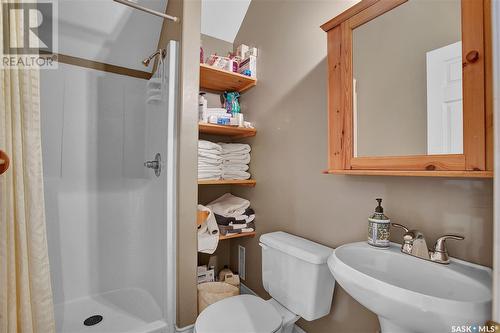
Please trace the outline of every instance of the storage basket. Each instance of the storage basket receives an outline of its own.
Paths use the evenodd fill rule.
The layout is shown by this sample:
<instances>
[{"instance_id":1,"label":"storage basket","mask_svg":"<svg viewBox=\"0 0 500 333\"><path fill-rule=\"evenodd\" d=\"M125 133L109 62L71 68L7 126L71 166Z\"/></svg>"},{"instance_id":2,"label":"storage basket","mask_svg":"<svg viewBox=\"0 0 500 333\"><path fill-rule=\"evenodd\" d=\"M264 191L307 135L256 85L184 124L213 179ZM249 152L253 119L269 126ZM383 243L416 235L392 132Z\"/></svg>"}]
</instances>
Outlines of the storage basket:
<instances>
[{"instance_id":1,"label":"storage basket","mask_svg":"<svg viewBox=\"0 0 500 333\"><path fill-rule=\"evenodd\" d=\"M229 297L239 295L239 288L224 282L206 282L198 285L198 313L200 313L208 306L216 302Z\"/></svg>"}]
</instances>

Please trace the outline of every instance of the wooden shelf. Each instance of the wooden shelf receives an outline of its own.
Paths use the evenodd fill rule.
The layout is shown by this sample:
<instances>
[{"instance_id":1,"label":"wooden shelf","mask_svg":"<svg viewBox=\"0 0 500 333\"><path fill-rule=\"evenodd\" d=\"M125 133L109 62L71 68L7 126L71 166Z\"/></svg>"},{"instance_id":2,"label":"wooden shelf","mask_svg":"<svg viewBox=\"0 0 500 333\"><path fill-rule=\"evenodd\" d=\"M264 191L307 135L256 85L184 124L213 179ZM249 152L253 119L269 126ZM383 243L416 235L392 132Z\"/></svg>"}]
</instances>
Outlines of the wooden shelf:
<instances>
[{"instance_id":1,"label":"wooden shelf","mask_svg":"<svg viewBox=\"0 0 500 333\"><path fill-rule=\"evenodd\" d=\"M236 185L254 187L256 184L256 180L252 179L247 179L249 180L198 180L198 185Z\"/></svg>"},{"instance_id":2,"label":"wooden shelf","mask_svg":"<svg viewBox=\"0 0 500 333\"><path fill-rule=\"evenodd\" d=\"M397 176L420 177L435 177L458 178L493 178L493 171L427 171L405 170L326 170L322 173L329 174L358 175L363 176Z\"/></svg>"},{"instance_id":3,"label":"wooden shelf","mask_svg":"<svg viewBox=\"0 0 500 333\"><path fill-rule=\"evenodd\" d=\"M214 135L228 136L234 139L249 137L255 136L257 131L253 128L247 128L231 126L216 125L214 124L199 123L199 133Z\"/></svg>"},{"instance_id":4,"label":"wooden shelf","mask_svg":"<svg viewBox=\"0 0 500 333\"><path fill-rule=\"evenodd\" d=\"M219 240L225 240L229 239L247 237L251 237L251 238L255 237L256 233L254 232L249 232L245 233L236 234L228 235L221 235L219 236Z\"/></svg>"},{"instance_id":5,"label":"wooden shelf","mask_svg":"<svg viewBox=\"0 0 500 333\"><path fill-rule=\"evenodd\" d=\"M223 92L224 91L235 91L242 92L256 85L257 81L255 78L232 72L220 69L204 64L200 64L200 87L207 90Z\"/></svg>"}]
</instances>

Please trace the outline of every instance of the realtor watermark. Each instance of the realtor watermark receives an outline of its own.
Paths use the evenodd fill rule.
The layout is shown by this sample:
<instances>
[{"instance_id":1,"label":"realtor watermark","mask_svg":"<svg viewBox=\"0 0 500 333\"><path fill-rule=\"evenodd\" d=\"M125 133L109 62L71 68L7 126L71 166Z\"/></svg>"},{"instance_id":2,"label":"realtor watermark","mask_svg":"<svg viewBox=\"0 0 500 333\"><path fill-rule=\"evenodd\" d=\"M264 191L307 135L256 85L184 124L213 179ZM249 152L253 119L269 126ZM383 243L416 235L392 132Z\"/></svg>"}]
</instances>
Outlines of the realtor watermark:
<instances>
[{"instance_id":1,"label":"realtor watermark","mask_svg":"<svg viewBox=\"0 0 500 333\"><path fill-rule=\"evenodd\" d=\"M460 326L452 326L450 332L453 333L494 333L495 331L495 326L493 325L464 325Z\"/></svg>"},{"instance_id":2,"label":"realtor watermark","mask_svg":"<svg viewBox=\"0 0 500 333\"><path fill-rule=\"evenodd\" d=\"M36 2L10 2L2 3L3 41L0 63L0 68L26 68L57 69L57 58L58 34L57 13L57 1L39 0Z\"/></svg>"}]
</instances>

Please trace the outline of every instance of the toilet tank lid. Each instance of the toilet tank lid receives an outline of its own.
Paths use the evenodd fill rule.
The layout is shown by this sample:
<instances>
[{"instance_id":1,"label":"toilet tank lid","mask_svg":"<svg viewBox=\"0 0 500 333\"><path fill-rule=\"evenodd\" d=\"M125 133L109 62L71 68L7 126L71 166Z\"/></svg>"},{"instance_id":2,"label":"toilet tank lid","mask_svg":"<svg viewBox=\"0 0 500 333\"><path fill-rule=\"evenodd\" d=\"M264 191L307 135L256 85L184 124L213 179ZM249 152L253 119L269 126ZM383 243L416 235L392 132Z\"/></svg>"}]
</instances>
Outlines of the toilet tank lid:
<instances>
[{"instance_id":1,"label":"toilet tank lid","mask_svg":"<svg viewBox=\"0 0 500 333\"><path fill-rule=\"evenodd\" d=\"M264 245L313 264L325 264L329 256L333 253L333 249L311 241L297 236L280 231L260 235L260 243Z\"/></svg>"}]
</instances>

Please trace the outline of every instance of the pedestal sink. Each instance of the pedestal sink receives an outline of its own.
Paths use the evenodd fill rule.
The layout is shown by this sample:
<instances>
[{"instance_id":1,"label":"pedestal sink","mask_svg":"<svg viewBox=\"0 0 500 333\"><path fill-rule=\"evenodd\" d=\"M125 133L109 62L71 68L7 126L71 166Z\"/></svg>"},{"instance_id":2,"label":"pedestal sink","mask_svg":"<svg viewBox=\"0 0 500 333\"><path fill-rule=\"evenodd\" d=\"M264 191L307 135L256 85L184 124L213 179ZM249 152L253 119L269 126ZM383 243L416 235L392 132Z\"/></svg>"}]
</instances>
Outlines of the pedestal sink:
<instances>
[{"instance_id":1,"label":"pedestal sink","mask_svg":"<svg viewBox=\"0 0 500 333\"><path fill-rule=\"evenodd\" d=\"M491 315L492 289L492 274L489 268L452 258L450 264L444 265L420 259L401 253L399 244L391 244L390 249L381 249L373 247L364 242L345 244L337 248L328 260L328 265L337 282L355 299L378 316L382 333L425 332L452 332L453 326L473 325L472 332L478 332L478 326L484 325Z\"/></svg>"}]
</instances>

